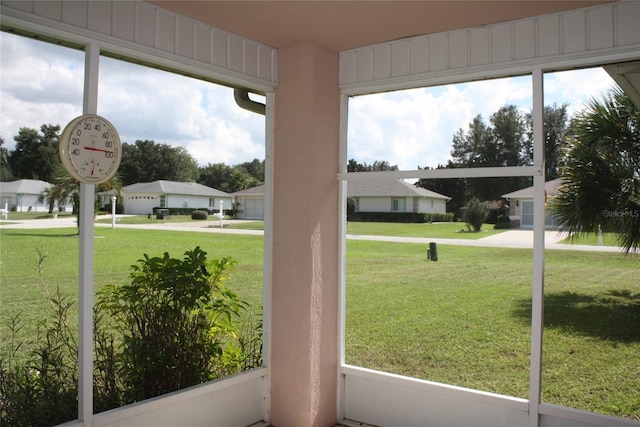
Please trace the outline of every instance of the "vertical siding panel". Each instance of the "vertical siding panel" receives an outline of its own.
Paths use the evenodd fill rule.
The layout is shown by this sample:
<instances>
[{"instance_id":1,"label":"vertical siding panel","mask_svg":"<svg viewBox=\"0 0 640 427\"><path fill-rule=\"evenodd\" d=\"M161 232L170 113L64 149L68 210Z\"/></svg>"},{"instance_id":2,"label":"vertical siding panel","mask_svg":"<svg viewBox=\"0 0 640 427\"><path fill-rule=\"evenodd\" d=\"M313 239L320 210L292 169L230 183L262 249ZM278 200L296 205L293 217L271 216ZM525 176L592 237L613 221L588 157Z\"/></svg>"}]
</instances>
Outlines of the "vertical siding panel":
<instances>
[{"instance_id":1,"label":"vertical siding panel","mask_svg":"<svg viewBox=\"0 0 640 427\"><path fill-rule=\"evenodd\" d=\"M155 14L156 8L145 2L135 2L135 9L134 38L135 42L146 46L153 47L155 42L155 33L156 19Z\"/></svg>"},{"instance_id":2,"label":"vertical siding panel","mask_svg":"<svg viewBox=\"0 0 640 427\"><path fill-rule=\"evenodd\" d=\"M441 34L428 37L428 61L429 71L440 71L449 68L449 38L448 34Z\"/></svg>"},{"instance_id":3,"label":"vertical siding panel","mask_svg":"<svg viewBox=\"0 0 640 427\"><path fill-rule=\"evenodd\" d=\"M77 26L83 28L87 28L88 24L88 4L85 2L62 2L62 21L69 24Z\"/></svg>"},{"instance_id":4,"label":"vertical siding panel","mask_svg":"<svg viewBox=\"0 0 640 427\"><path fill-rule=\"evenodd\" d=\"M258 46L256 42L244 39L243 60L244 63L243 68L243 73L253 76L258 76Z\"/></svg>"},{"instance_id":5,"label":"vertical siding panel","mask_svg":"<svg viewBox=\"0 0 640 427\"><path fill-rule=\"evenodd\" d=\"M424 36L410 39L409 43L410 55L410 73L413 74L427 72L428 70L428 38Z\"/></svg>"},{"instance_id":6,"label":"vertical siding panel","mask_svg":"<svg viewBox=\"0 0 640 427\"><path fill-rule=\"evenodd\" d=\"M598 8L592 10L587 14L589 34L589 49L600 49L614 46L614 20L612 8ZM637 26L640 26L640 22L637 22Z\"/></svg>"},{"instance_id":7,"label":"vertical siding panel","mask_svg":"<svg viewBox=\"0 0 640 427\"><path fill-rule=\"evenodd\" d=\"M135 22L136 7L134 2L120 2L116 1L111 3L113 8L112 20L113 24L112 34L116 37L133 42L135 39Z\"/></svg>"},{"instance_id":8,"label":"vertical siding panel","mask_svg":"<svg viewBox=\"0 0 640 427\"><path fill-rule=\"evenodd\" d=\"M560 54L560 27L559 18L555 16L539 18L538 23L538 51L537 56L551 56Z\"/></svg>"},{"instance_id":9,"label":"vertical siding panel","mask_svg":"<svg viewBox=\"0 0 640 427\"><path fill-rule=\"evenodd\" d=\"M490 37L488 28L473 29L468 32L469 38L468 36L469 65L473 66L489 64L490 54L489 43Z\"/></svg>"},{"instance_id":10,"label":"vertical siding panel","mask_svg":"<svg viewBox=\"0 0 640 427\"><path fill-rule=\"evenodd\" d=\"M568 12L563 15L562 24L563 53L571 53L583 51L587 49L587 40L586 17L584 11L579 11L577 12Z\"/></svg>"},{"instance_id":11,"label":"vertical siding panel","mask_svg":"<svg viewBox=\"0 0 640 427\"><path fill-rule=\"evenodd\" d=\"M33 13L33 2L28 0L2 0L2 4L8 7L10 7L14 9L23 11L31 13Z\"/></svg>"},{"instance_id":12,"label":"vertical siding panel","mask_svg":"<svg viewBox=\"0 0 640 427\"><path fill-rule=\"evenodd\" d=\"M229 33L227 37L227 65L229 69L240 72L243 72L243 55L244 47L242 38L236 35Z\"/></svg>"},{"instance_id":13,"label":"vertical siding panel","mask_svg":"<svg viewBox=\"0 0 640 427\"><path fill-rule=\"evenodd\" d=\"M175 52L176 54L190 58L195 58L196 41L195 38L195 23L192 19L184 17L180 15L176 15L175 24L176 28L175 32L176 36L175 41Z\"/></svg>"},{"instance_id":14,"label":"vertical siding panel","mask_svg":"<svg viewBox=\"0 0 640 427\"><path fill-rule=\"evenodd\" d=\"M519 21L514 24L514 56L516 60L535 58L536 46L535 20L527 20L525 21Z\"/></svg>"},{"instance_id":15,"label":"vertical siding panel","mask_svg":"<svg viewBox=\"0 0 640 427\"><path fill-rule=\"evenodd\" d=\"M207 63L211 63L211 54L212 50L211 45L212 42L211 37L211 32L210 28L206 25L196 21L194 24L194 58L199 61Z\"/></svg>"},{"instance_id":16,"label":"vertical siding panel","mask_svg":"<svg viewBox=\"0 0 640 427\"><path fill-rule=\"evenodd\" d=\"M33 10L34 14L48 18L58 21L62 21L62 2L59 0L54 0L46 1L41 0L33 2Z\"/></svg>"},{"instance_id":17,"label":"vertical siding panel","mask_svg":"<svg viewBox=\"0 0 640 427\"><path fill-rule=\"evenodd\" d=\"M396 76L403 76L409 74L409 56L410 52L408 40L405 39L403 40L396 41L391 44L391 75L395 77Z\"/></svg>"},{"instance_id":18,"label":"vertical siding panel","mask_svg":"<svg viewBox=\"0 0 640 427\"><path fill-rule=\"evenodd\" d=\"M490 62L495 63L506 62L512 60L514 51L513 38L514 25L509 23L507 24L502 24L496 25L491 29L490 48L491 55Z\"/></svg>"},{"instance_id":19,"label":"vertical siding panel","mask_svg":"<svg viewBox=\"0 0 640 427\"><path fill-rule=\"evenodd\" d=\"M272 58L271 53L272 49L263 45L258 45L258 64L257 62L258 69L257 76L262 79L268 80L272 80L273 76L272 71Z\"/></svg>"},{"instance_id":20,"label":"vertical siding panel","mask_svg":"<svg viewBox=\"0 0 640 427\"><path fill-rule=\"evenodd\" d=\"M450 33L449 56L449 68L462 68L468 65L469 52L468 49L468 32L465 30Z\"/></svg>"},{"instance_id":21,"label":"vertical siding panel","mask_svg":"<svg viewBox=\"0 0 640 427\"><path fill-rule=\"evenodd\" d=\"M160 8L157 8L155 15L155 26L154 47L169 52L175 52L176 31L175 14Z\"/></svg>"},{"instance_id":22,"label":"vertical siding panel","mask_svg":"<svg viewBox=\"0 0 640 427\"><path fill-rule=\"evenodd\" d=\"M213 66L214 65L226 68L227 66L227 59L228 55L227 52L228 48L227 41L227 34L225 31L215 28L211 28L211 46L212 50L211 57Z\"/></svg>"},{"instance_id":23,"label":"vertical siding panel","mask_svg":"<svg viewBox=\"0 0 640 427\"><path fill-rule=\"evenodd\" d=\"M391 76L391 48L390 44L383 44L374 46L373 51L373 73L374 79L382 79L387 78Z\"/></svg>"},{"instance_id":24,"label":"vertical siding panel","mask_svg":"<svg viewBox=\"0 0 640 427\"><path fill-rule=\"evenodd\" d=\"M345 51L340 53L339 60L339 81L343 84L349 84L354 83L358 80L356 79L357 73L356 69L357 53L354 49L349 51Z\"/></svg>"},{"instance_id":25,"label":"vertical siding panel","mask_svg":"<svg viewBox=\"0 0 640 427\"><path fill-rule=\"evenodd\" d=\"M111 34L112 24L112 2L103 2L95 1L88 3L88 28L93 31L96 31L103 34Z\"/></svg>"},{"instance_id":26,"label":"vertical siding panel","mask_svg":"<svg viewBox=\"0 0 640 427\"><path fill-rule=\"evenodd\" d=\"M357 49L356 68L357 73L356 78L357 82L370 81L374 79L373 71L373 48L369 47Z\"/></svg>"},{"instance_id":27,"label":"vertical siding panel","mask_svg":"<svg viewBox=\"0 0 640 427\"><path fill-rule=\"evenodd\" d=\"M640 42L640 2L623 2L614 4L616 16L616 21L618 24L617 43L618 47Z\"/></svg>"}]
</instances>

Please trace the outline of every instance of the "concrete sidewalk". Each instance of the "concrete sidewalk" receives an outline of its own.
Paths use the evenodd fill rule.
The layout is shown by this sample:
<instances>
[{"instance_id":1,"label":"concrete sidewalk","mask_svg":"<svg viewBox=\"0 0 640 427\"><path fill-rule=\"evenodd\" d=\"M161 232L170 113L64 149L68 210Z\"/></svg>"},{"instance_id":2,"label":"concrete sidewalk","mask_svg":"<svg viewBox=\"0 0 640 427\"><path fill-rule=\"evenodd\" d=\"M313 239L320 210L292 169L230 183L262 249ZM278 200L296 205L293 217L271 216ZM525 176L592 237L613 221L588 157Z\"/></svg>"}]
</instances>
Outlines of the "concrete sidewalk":
<instances>
[{"instance_id":1,"label":"concrete sidewalk","mask_svg":"<svg viewBox=\"0 0 640 427\"><path fill-rule=\"evenodd\" d=\"M382 241L427 244L433 242L438 244L463 246L519 248L529 249L533 248L533 230L514 229L475 240L471 239L451 239L420 237L406 237L346 234L347 239L356 240ZM116 221L116 228L121 228L182 231L251 235L264 235L262 230L251 230L220 228L217 220L212 221L195 221L171 224L152 221L148 224L121 224ZM75 217L66 216L55 219L45 219L14 221L0 221L0 228L13 229L62 228L77 227ZM559 243L567 235L557 231L545 231L545 249L576 250L594 252L623 252L623 248L611 246L576 245ZM227 225L247 221L235 220L224 220L223 224ZM111 228L113 224L96 223L94 227ZM99 218L111 218L110 214Z\"/></svg>"}]
</instances>

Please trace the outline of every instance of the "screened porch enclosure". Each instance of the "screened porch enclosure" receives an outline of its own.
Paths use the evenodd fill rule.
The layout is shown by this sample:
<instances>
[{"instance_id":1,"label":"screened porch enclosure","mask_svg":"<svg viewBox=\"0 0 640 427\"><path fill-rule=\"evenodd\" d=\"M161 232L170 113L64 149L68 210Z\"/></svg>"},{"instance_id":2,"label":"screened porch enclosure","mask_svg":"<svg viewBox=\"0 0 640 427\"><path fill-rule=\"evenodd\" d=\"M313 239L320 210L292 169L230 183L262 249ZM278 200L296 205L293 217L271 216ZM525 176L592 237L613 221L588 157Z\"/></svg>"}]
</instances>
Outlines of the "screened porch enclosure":
<instances>
[{"instance_id":1,"label":"screened porch enclosure","mask_svg":"<svg viewBox=\"0 0 640 427\"><path fill-rule=\"evenodd\" d=\"M64 426L283 426L331 426L341 422L384 426L459 425L487 426L570 427L639 425L634 421L546 403L541 397L543 375L545 272L544 144L543 113L544 73L557 70L625 63L640 60L640 2L630 1L583 3L565 2L556 10L535 9L535 2L527 2L528 9L501 22L483 22L433 33L428 29L399 39L377 40L368 45L324 46L314 39L276 46L233 32L235 26L225 30L210 24L203 8L209 2L137 1L1 1L2 30L80 48L85 52L84 113L97 113L99 55L107 55L266 95L266 115L264 271L263 305L264 343L262 368L102 413L94 413L92 400L93 216L94 186L81 185L80 288L79 362L80 380L78 419ZM481 177L533 177L534 193L531 216L534 236L532 256L529 386L528 396L511 397L348 365L345 360L346 290L346 183L358 180L473 178ZM347 173L349 97L371 93L513 76L531 76L534 151L531 166L440 170L403 170L391 172ZM275 1L274 14L282 13ZM632 74L621 77L633 82Z\"/></svg>"}]
</instances>

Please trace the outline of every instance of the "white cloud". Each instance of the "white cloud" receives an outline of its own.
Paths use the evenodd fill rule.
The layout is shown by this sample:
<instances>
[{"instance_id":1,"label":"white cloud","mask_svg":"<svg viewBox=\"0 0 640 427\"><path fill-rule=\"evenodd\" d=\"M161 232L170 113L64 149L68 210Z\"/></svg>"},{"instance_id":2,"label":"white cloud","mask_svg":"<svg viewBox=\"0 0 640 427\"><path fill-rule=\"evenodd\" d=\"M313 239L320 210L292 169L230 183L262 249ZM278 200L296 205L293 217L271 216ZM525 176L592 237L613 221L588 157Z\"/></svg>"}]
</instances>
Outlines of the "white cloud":
<instances>
[{"instance_id":1,"label":"white cloud","mask_svg":"<svg viewBox=\"0 0 640 427\"><path fill-rule=\"evenodd\" d=\"M439 87L407 90L351 98L349 115L348 157L360 162L372 163L377 160L385 160L392 164L397 164L401 170L411 170L426 166L434 167L440 164L446 164L450 157L453 136L460 129L467 130L469 124L477 114L488 123L489 117L504 105L516 105L526 112L532 109L531 91L532 85L530 76L517 78L498 79ZM587 98L598 95L612 86L612 80L601 68L575 72L553 73L545 76L545 99L548 104L568 102L570 114L581 107Z\"/></svg>"},{"instance_id":2,"label":"white cloud","mask_svg":"<svg viewBox=\"0 0 640 427\"><path fill-rule=\"evenodd\" d=\"M98 112L114 123L123 141L132 143L141 138L184 147L203 165L222 162L231 165L264 157L265 117L240 109L234 102L232 89L221 86L108 58L101 58L100 83ZM465 129L478 113L486 120L503 105L516 104L528 112L531 108L531 77L518 77L354 97L350 102L349 143L348 157L371 164L374 160L385 160L404 169L445 164L450 156L453 135L460 129ZM1 53L0 74L2 120L0 124L0 136L4 137L6 149L14 149L13 138L21 127L37 128L46 123L64 125L81 113L83 84L83 52L0 32ZM552 74L545 76L545 98L548 103L569 103L569 110L572 114L590 96L597 96L612 86L612 79L600 68Z\"/></svg>"}]
</instances>

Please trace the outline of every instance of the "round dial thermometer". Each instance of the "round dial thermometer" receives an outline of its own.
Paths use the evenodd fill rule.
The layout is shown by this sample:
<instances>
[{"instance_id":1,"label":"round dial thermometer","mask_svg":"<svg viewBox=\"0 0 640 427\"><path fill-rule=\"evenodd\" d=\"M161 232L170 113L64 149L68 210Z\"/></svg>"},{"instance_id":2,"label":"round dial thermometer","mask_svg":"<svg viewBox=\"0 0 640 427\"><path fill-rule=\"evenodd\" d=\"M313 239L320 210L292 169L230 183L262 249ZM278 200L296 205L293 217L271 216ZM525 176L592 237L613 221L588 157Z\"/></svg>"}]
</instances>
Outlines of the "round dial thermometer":
<instances>
[{"instance_id":1,"label":"round dial thermometer","mask_svg":"<svg viewBox=\"0 0 640 427\"><path fill-rule=\"evenodd\" d=\"M87 114L73 119L65 128L60 138L59 147L59 152L62 163L65 168L74 178L83 183L96 184L105 182L114 176L120 163L122 153L120 138L114 126L107 120L97 115Z\"/></svg>"}]
</instances>

